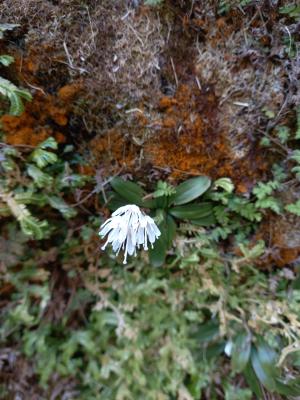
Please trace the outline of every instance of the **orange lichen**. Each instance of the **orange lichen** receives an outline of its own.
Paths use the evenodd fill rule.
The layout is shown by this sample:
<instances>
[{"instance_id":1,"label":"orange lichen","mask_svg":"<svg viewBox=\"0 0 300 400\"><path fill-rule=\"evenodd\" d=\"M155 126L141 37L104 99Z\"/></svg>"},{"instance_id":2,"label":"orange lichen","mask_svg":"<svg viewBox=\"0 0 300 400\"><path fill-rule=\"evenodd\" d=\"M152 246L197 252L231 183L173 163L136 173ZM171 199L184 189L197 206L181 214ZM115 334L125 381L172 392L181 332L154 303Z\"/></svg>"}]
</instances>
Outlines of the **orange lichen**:
<instances>
[{"instance_id":1,"label":"orange lichen","mask_svg":"<svg viewBox=\"0 0 300 400\"><path fill-rule=\"evenodd\" d=\"M57 126L64 128L68 123L68 116L71 106L71 102L75 97L80 89L80 84L73 84L61 88L58 92L58 96L47 95L43 94L39 91L34 95L31 102L26 103L25 111L19 116L4 115L0 118L7 143L13 145L28 145L35 146L44 141L47 137L52 136L60 143L66 142L66 137Z\"/></svg>"},{"instance_id":2,"label":"orange lichen","mask_svg":"<svg viewBox=\"0 0 300 400\"><path fill-rule=\"evenodd\" d=\"M2 126L4 131L7 143L13 145L27 145L36 146L50 136L54 136L58 142L65 142L65 137L61 132L56 129L55 125L64 126L68 123L67 109L61 107L57 104L57 100L52 96L45 96L39 93L34 96L33 101L26 104L26 110L19 116L4 115L1 119Z\"/></svg>"},{"instance_id":3,"label":"orange lichen","mask_svg":"<svg viewBox=\"0 0 300 400\"><path fill-rule=\"evenodd\" d=\"M97 137L92 140L89 147L91 148L92 153L99 168L108 168L112 171L120 169L121 166L125 169L132 168L137 158L138 152L137 146L132 143L129 139L124 137L118 130L112 129L105 134L105 136Z\"/></svg>"},{"instance_id":4,"label":"orange lichen","mask_svg":"<svg viewBox=\"0 0 300 400\"><path fill-rule=\"evenodd\" d=\"M74 100L74 99L82 89L82 84L77 82L70 84L64 86L58 90L58 96L62 101L67 102Z\"/></svg>"},{"instance_id":5,"label":"orange lichen","mask_svg":"<svg viewBox=\"0 0 300 400\"><path fill-rule=\"evenodd\" d=\"M243 160L238 167L231 155L229 143L224 133L219 131L216 120L218 101L212 90L204 94L196 87L183 85L178 88L174 98L164 96L159 103L159 109L163 111L163 116L159 123L159 129L155 137L148 141L144 149L146 156L153 165L162 168L171 168L171 177L176 178L182 178L189 174L196 175L204 174L215 178L223 176L233 177L238 183L245 177L249 176L250 171L249 164L250 160ZM248 190L246 182L238 187L242 193Z\"/></svg>"}]
</instances>

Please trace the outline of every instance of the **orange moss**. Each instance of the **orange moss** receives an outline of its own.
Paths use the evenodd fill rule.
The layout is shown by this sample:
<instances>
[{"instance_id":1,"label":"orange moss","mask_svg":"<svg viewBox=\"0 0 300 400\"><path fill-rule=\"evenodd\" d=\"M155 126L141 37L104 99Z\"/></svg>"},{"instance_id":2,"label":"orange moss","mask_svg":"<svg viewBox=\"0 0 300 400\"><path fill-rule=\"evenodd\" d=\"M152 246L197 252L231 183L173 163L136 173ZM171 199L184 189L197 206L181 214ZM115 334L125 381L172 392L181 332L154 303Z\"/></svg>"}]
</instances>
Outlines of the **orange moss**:
<instances>
[{"instance_id":1,"label":"orange moss","mask_svg":"<svg viewBox=\"0 0 300 400\"><path fill-rule=\"evenodd\" d=\"M205 122L205 116L202 109L203 103L210 100L206 98L201 99L193 94L192 90L187 86L183 84L178 90L174 98L162 98L159 105L167 115L162 121L160 130L157 135L156 139L149 141L146 145L145 152L155 166L164 167L169 167L173 168L172 177L179 177L184 173L190 174L205 173L217 164L216 157L211 157L209 147L216 147L217 142L215 140L208 145L208 131L210 131L209 121ZM207 110L211 108L212 104L207 104Z\"/></svg>"},{"instance_id":2,"label":"orange moss","mask_svg":"<svg viewBox=\"0 0 300 400\"><path fill-rule=\"evenodd\" d=\"M58 143L65 142L65 136L60 132L56 130L55 125L65 126L68 122L67 109L59 106L57 100L54 96L45 96L39 93L33 97L32 102L27 103L25 111L19 116L3 115L1 120L7 143L13 145L27 145L36 146L50 136L54 136Z\"/></svg>"},{"instance_id":3,"label":"orange moss","mask_svg":"<svg viewBox=\"0 0 300 400\"><path fill-rule=\"evenodd\" d=\"M212 90L202 94L197 86L180 85L174 97L163 97L159 102L158 106L162 113L158 131L145 145L144 152L147 159L156 167L171 169L171 177L175 179L182 179L190 175L208 175L214 178L225 176L233 178L235 182L240 184L237 189L244 194L251 186L253 175L257 172L250 168L252 160L242 160L237 163L232 157L230 149L230 144L226 138L225 132L221 132L215 121L218 110L218 100ZM262 161L255 163L263 168ZM258 161L258 155L255 160Z\"/></svg>"},{"instance_id":4,"label":"orange moss","mask_svg":"<svg viewBox=\"0 0 300 400\"><path fill-rule=\"evenodd\" d=\"M78 168L78 172L83 175L94 176L95 174L95 168L94 168L90 165L79 165Z\"/></svg>"},{"instance_id":5,"label":"orange moss","mask_svg":"<svg viewBox=\"0 0 300 400\"><path fill-rule=\"evenodd\" d=\"M178 102L173 98L171 98L167 96L165 96L160 99L159 104L160 108L162 108L162 109L171 107L171 106L176 104Z\"/></svg>"},{"instance_id":6,"label":"orange moss","mask_svg":"<svg viewBox=\"0 0 300 400\"><path fill-rule=\"evenodd\" d=\"M68 123L68 116L72 102L80 90L81 85L76 83L62 87L58 92L58 96L45 95L38 91L34 96L32 101L26 104L25 110L22 115L18 116L5 115L1 117L0 121L2 124L7 143L13 145L27 145L36 146L50 136L53 136L60 144L66 141L65 135L59 130L57 130L57 125L64 128Z\"/></svg>"},{"instance_id":7,"label":"orange moss","mask_svg":"<svg viewBox=\"0 0 300 400\"><path fill-rule=\"evenodd\" d=\"M67 113L66 109L57 107L55 106L53 106L48 109L50 117L52 118L54 122L61 126L63 126L67 125L68 121L68 118L66 114Z\"/></svg>"},{"instance_id":8,"label":"orange moss","mask_svg":"<svg viewBox=\"0 0 300 400\"><path fill-rule=\"evenodd\" d=\"M300 247L296 248L281 248L277 254L274 261L275 261L276 265L280 267L283 267L291 263L297 259L300 255Z\"/></svg>"},{"instance_id":9,"label":"orange moss","mask_svg":"<svg viewBox=\"0 0 300 400\"><path fill-rule=\"evenodd\" d=\"M99 167L109 168L110 171L117 171L121 167L126 168L132 168L137 158L138 152L138 147L134 144L120 132L114 129L112 129L103 136L94 138L90 143L90 148L95 159Z\"/></svg>"},{"instance_id":10,"label":"orange moss","mask_svg":"<svg viewBox=\"0 0 300 400\"><path fill-rule=\"evenodd\" d=\"M82 83L78 82L74 82L76 83L69 84L64 86L58 90L58 98L64 102L68 102L74 100L74 99L82 89Z\"/></svg>"}]
</instances>

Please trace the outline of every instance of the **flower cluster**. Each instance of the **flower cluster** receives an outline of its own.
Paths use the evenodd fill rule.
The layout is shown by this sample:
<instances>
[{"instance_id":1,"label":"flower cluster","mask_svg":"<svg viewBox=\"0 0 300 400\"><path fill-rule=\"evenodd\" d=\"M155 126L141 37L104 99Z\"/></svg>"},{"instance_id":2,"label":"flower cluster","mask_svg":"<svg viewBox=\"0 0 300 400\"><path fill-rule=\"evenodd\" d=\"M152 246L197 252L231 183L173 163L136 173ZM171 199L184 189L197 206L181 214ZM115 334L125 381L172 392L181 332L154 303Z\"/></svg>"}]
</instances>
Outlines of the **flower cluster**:
<instances>
[{"instance_id":1,"label":"flower cluster","mask_svg":"<svg viewBox=\"0 0 300 400\"><path fill-rule=\"evenodd\" d=\"M124 250L124 264L127 264L127 254L132 255L136 255L136 249L143 245L144 250L148 250L147 242L149 241L153 248L153 243L161 234L153 219L142 212L138 206L134 205L127 205L117 209L108 220L101 225L99 234L101 238L105 237L108 233L107 241L102 248L103 251L110 242L114 251L117 255L121 249Z\"/></svg>"}]
</instances>

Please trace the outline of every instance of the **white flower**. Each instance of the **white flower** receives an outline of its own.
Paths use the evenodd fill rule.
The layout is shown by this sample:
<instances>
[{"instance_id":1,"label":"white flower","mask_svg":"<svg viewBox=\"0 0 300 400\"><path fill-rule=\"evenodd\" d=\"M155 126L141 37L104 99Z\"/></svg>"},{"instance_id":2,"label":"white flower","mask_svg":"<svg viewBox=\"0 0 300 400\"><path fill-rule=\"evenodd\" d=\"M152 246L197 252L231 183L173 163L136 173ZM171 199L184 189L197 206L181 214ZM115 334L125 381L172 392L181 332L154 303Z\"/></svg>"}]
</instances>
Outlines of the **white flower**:
<instances>
[{"instance_id":1,"label":"white flower","mask_svg":"<svg viewBox=\"0 0 300 400\"><path fill-rule=\"evenodd\" d=\"M144 250L148 250L147 242L149 241L153 248L153 243L161 234L153 219L142 212L138 206L134 205L127 205L117 209L108 220L101 225L99 235L103 238L108 234L107 240L101 250L105 249L108 243L112 244L113 251L118 254L121 249L125 250L124 255L124 264L127 264L127 254L132 255L132 254L136 255L136 248L139 248L142 244Z\"/></svg>"}]
</instances>

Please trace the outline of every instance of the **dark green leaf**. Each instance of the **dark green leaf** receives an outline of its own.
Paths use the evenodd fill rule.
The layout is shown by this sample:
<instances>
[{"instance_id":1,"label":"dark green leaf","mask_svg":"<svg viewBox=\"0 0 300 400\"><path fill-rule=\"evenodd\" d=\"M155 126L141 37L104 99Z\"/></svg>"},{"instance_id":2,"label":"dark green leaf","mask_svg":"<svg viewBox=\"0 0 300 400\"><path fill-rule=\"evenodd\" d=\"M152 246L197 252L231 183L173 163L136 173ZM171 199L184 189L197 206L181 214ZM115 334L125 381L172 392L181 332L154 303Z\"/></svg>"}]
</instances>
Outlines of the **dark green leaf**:
<instances>
[{"instance_id":1,"label":"dark green leaf","mask_svg":"<svg viewBox=\"0 0 300 400\"><path fill-rule=\"evenodd\" d=\"M156 240L153 246L153 248L149 247L149 260L151 264L155 267L159 267L163 265L165 260L167 249L168 249L167 244L167 239L166 234L165 232L161 232L161 236Z\"/></svg>"},{"instance_id":2,"label":"dark green leaf","mask_svg":"<svg viewBox=\"0 0 300 400\"><path fill-rule=\"evenodd\" d=\"M203 176L193 178L186 181L179 185L176 189L176 194L172 196L172 204L177 205L185 204L194 200L207 191L210 186L211 182L210 178Z\"/></svg>"},{"instance_id":3,"label":"dark green leaf","mask_svg":"<svg viewBox=\"0 0 300 400\"><path fill-rule=\"evenodd\" d=\"M300 273L293 282L292 284L292 288L295 290L300 290Z\"/></svg>"},{"instance_id":4,"label":"dark green leaf","mask_svg":"<svg viewBox=\"0 0 300 400\"><path fill-rule=\"evenodd\" d=\"M197 335L197 340L201 343L209 342L216 338L219 334L219 325L217 322L213 321L210 321L204 324L199 327L199 332Z\"/></svg>"},{"instance_id":5,"label":"dark green leaf","mask_svg":"<svg viewBox=\"0 0 300 400\"><path fill-rule=\"evenodd\" d=\"M251 354L251 360L253 368L258 378L262 385L266 387L268 390L272 392L276 390L276 384L277 372L275 368L276 362L275 354L272 348L270 348L267 344L261 341L256 347L252 349Z\"/></svg>"},{"instance_id":6,"label":"dark green leaf","mask_svg":"<svg viewBox=\"0 0 300 400\"><path fill-rule=\"evenodd\" d=\"M167 251L170 247L174 238L176 231L176 224L172 217L165 215L164 219L158 226L161 232L161 236L155 241L153 248L149 248L149 260L152 265L157 267L163 265L166 255Z\"/></svg>"},{"instance_id":7,"label":"dark green leaf","mask_svg":"<svg viewBox=\"0 0 300 400\"><path fill-rule=\"evenodd\" d=\"M112 211L114 211L120 207L125 205L127 204L127 200L125 199L117 193L115 192L108 192L110 193L106 193L108 201L108 208ZM104 202L104 199L103 200Z\"/></svg>"},{"instance_id":8,"label":"dark green leaf","mask_svg":"<svg viewBox=\"0 0 300 400\"><path fill-rule=\"evenodd\" d=\"M166 219L166 224L165 228L166 232L166 240L167 248L171 247L172 243L176 233L176 224L174 220L171 216L167 216Z\"/></svg>"},{"instance_id":9,"label":"dark green leaf","mask_svg":"<svg viewBox=\"0 0 300 400\"><path fill-rule=\"evenodd\" d=\"M242 332L244 333L239 334L234 341L233 345L232 356L232 366L235 371L240 372L245 368L249 360L251 348L251 337L246 332Z\"/></svg>"},{"instance_id":10,"label":"dark green leaf","mask_svg":"<svg viewBox=\"0 0 300 400\"><path fill-rule=\"evenodd\" d=\"M167 196L163 196L159 197L152 201L155 203L155 208L159 208L164 209L168 207L168 202L169 200Z\"/></svg>"},{"instance_id":11,"label":"dark green leaf","mask_svg":"<svg viewBox=\"0 0 300 400\"><path fill-rule=\"evenodd\" d=\"M201 349L199 355L200 358L204 361L209 361L214 358L221 355L223 353L225 345L225 342L221 342L223 343L218 343L211 345L206 346L202 348Z\"/></svg>"},{"instance_id":12,"label":"dark green leaf","mask_svg":"<svg viewBox=\"0 0 300 400\"><path fill-rule=\"evenodd\" d=\"M282 381L284 380L278 379L276 381L276 391L282 395L289 396L299 396L300 394L300 383L299 379L293 379L287 382Z\"/></svg>"},{"instance_id":13,"label":"dark green leaf","mask_svg":"<svg viewBox=\"0 0 300 400\"><path fill-rule=\"evenodd\" d=\"M24 106L21 99L16 93L17 92L10 92L9 97L10 102L10 106L9 113L12 115L17 116L21 114L24 110Z\"/></svg>"},{"instance_id":14,"label":"dark green leaf","mask_svg":"<svg viewBox=\"0 0 300 400\"><path fill-rule=\"evenodd\" d=\"M198 219L192 220L191 221L192 224L202 226L210 226L215 224L216 223L216 219L214 215L212 214L211 214L204 217Z\"/></svg>"},{"instance_id":15,"label":"dark green leaf","mask_svg":"<svg viewBox=\"0 0 300 400\"><path fill-rule=\"evenodd\" d=\"M169 211L174 217L182 219L196 220L209 215L212 214L213 210L212 204L208 202L204 202L206 203L193 204L175 207L171 208Z\"/></svg>"},{"instance_id":16,"label":"dark green leaf","mask_svg":"<svg viewBox=\"0 0 300 400\"><path fill-rule=\"evenodd\" d=\"M47 198L49 203L51 206L52 207L58 210L66 219L73 218L77 213L75 209L71 206L70 206L61 198L57 196L48 196Z\"/></svg>"},{"instance_id":17,"label":"dark green leaf","mask_svg":"<svg viewBox=\"0 0 300 400\"><path fill-rule=\"evenodd\" d=\"M128 202L139 206L152 208L153 202L154 201L148 201L143 200L145 193L141 187L135 183L127 181L125 181L118 177L114 177L110 183L113 189L121 196Z\"/></svg>"},{"instance_id":18,"label":"dark green leaf","mask_svg":"<svg viewBox=\"0 0 300 400\"><path fill-rule=\"evenodd\" d=\"M248 384L253 393L256 395L257 399L258 400L260 400L264 398L260 383L256 375L250 362L246 365L246 366L243 372L243 373Z\"/></svg>"}]
</instances>

